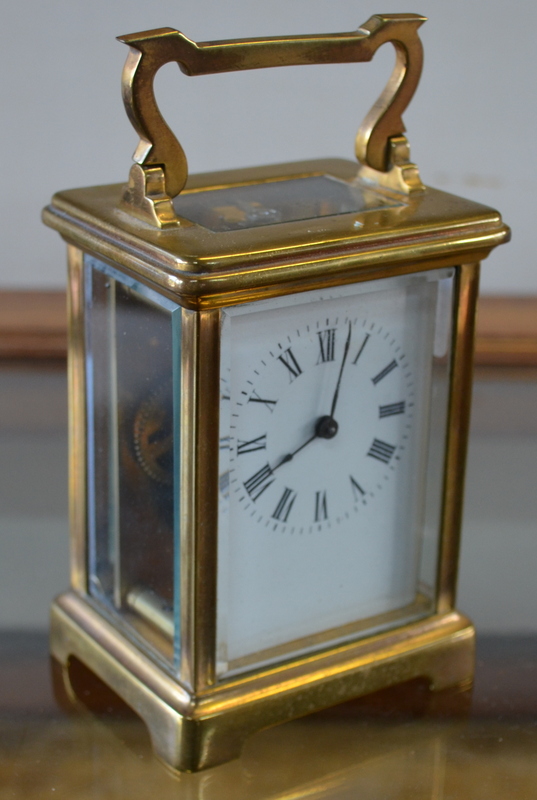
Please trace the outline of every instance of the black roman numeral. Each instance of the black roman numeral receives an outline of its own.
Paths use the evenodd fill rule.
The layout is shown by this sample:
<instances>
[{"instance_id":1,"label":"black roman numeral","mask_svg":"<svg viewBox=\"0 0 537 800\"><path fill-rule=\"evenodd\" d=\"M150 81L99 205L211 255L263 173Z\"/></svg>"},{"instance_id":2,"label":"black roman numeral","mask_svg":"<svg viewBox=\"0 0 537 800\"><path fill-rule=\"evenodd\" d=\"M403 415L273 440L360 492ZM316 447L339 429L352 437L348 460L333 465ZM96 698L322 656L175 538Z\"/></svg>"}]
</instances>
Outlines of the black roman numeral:
<instances>
[{"instance_id":1,"label":"black roman numeral","mask_svg":"<svg viewBox=\"0 0 537 800\"><path fill-rule=\"evenodd\" d=\"M266 449L266 433L254 439L249 441L243 441L239 440L237 446L237 453L238 455L246 453L254 452L259 450Z\"/></svg>"},{"instance_id":2,"label":"black roman numeral","mask_svg":"<svg viewBox=\"0 0 537 800\"><path fill-rule=\"evenodd\" d=\"M390 373L394 369L399 365L394 358L381 372L379 372L376 376L372 378L372 381L375 385Z\"/></svg>"},{"instance_id":3,"label":"black roman numeral","mask_svg":"<svg viewBox=\"0 0 537 800\"><path fill-rule=\"evenodd\" d=\"M273 410L272 406L277 403L277 401L268 399L261 398L258 393L254 390L248 400L248 402L255 402L264 404L272 414Z\"/></svg>"},{"instance_id":4,"label":"black roman numeral","mask_svg":"<svg viewBox=\"0 0 537 800\"><path fill-rule=\"evenodd\" d=\"M367 454L367 455L377 459L383 463L388 464L396 449L396 447L375 438Z\"/></svg>"},{"instance_id":5,"label":"black roman numeral","mask_svg":"<svg viewBox=\"0 0 537 800\"><path fill-rule=\"evenodd\" d=\"M302 371L290 347L283 353L277 358L285 365L289 372L290 381L293 381Z\"/></svg>"},{"instance_id":6,"label":"black roman numeral","mask_svg":"<svg viewBox=\"0 0 537 800\"><path fill-rule=\"evenodd\" d=\"M287 522L288 517L297 495L298 494L286 486L284 491L277 505L272 517L278 521Z\"/></svg>"},{"instance_id":7,"label":"black roman numeral","mask_svg":"<svg viewBox=\"0 0 537 800\"><path fill-rule=\"evenodd\" d=\"M364 349L367 342L370 337L370 334L366 334L366 335L363 342L362 343L356 356L352 363L353 363L354 366L358 361Z\"/></svg>"},{"instance_id":8,"label":"black roman numeral","mask_svg":"<svg viewBox=\"0 0 537 800\"><path fill-rule=\"evenodd\" d=\"M331 328L318 332L320 352L317 364L324 362L334 361L335 357L335 342L336 328Z\"/></svg>"},{"instance_id":9,"label":"black roman numeral","mask_svg":"<svg viewBox=\"0 0 537 800\"><path fill-rule=\"evenodd\" d=\"M355 502L359 500L365 495L365 491L355 479L352 475L349 476L350 480L352 489Z\"/></svg>"},{"instance_id":10,"label":"black roman numeral","mask_svg":"<svg viewBox=\"0 0 537 800\"><path fill-rule=\"evenodd\" d=\"M394 415L403 414L405 411L405 401L384 405L379 406L379 417L382 418Z\"/></svg>"},{"instance_id":11,"label":"black roman numeral","mask_svg":"<svg viewBox=\"0 0 537 800\"><path fill-rule=\"evenodd\" d=\"M268 463L267 463L244 483L243 485L253 501L256 501L258 498L265 490L275 480L271 469Z\"/></svg>"},{"instance_id":12,"label":"black roman numeral","mask_svg":"<svg viewBox=\"0 0 537 800\"><path fill-rule=\"evenodd\" d=\"M326 491L316 491L315 496L315 514L314 521L319 522L328 518L327 507Z\"/></svg>"}]
</instances>

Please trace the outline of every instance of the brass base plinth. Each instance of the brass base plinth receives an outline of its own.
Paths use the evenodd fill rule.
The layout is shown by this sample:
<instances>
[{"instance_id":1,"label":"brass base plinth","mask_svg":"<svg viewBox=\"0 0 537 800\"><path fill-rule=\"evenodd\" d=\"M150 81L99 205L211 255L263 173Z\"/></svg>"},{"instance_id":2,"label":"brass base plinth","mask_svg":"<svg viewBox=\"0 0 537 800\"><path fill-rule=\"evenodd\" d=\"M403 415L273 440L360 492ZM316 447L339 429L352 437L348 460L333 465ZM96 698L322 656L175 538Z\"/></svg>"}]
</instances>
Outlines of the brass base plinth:
<instances>
[{"instance_id":1,"label":"brass base plinth","mask_svg":"<svg viewBox=\"0 0 537 800\"><path fill-rule=\"evenodd\" d=\"M435 616L366 639L295 660L282 666L267 668L252 675L235 677L195 693L182 686L125 638L81 596L72 591L59 596L52 606L51 643L52 656L60 665L65 691L72 696L76 696L69 677L69 660L75 657L91 670L140 716L147 726L155 752L170 768L182 771L197 771L238 757L246 737L259 730L381 689L418 678L427 678L433 691L471 684L474 665L474 629L469 620L456 612Z\"/></svg>"}]
</instances>

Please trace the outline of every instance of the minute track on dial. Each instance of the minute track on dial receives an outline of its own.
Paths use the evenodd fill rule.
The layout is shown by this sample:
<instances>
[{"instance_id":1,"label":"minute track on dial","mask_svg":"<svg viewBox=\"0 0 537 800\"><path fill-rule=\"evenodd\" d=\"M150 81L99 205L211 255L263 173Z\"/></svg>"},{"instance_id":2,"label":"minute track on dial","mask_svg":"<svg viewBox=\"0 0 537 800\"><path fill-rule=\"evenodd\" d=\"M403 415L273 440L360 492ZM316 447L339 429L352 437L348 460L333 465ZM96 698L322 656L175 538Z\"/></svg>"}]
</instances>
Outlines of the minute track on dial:
<instances>
[{"instance_id":1,"label":"minute track on dial","mask_svg":"<svg viewBox=\"0 0 537 800\"><path fill-rule=\"evenodd\" d=\"M293 530L323 529L344 521L375 498L397 466L410 411L409 365L397 340L385 327L344 314L301 326L260 352L238 392L233 425L230 469L237 499L256 523L273 523L282 530L291 525ZM255 457L266 453L262 463Z\"/></svg>"}]
</instances>

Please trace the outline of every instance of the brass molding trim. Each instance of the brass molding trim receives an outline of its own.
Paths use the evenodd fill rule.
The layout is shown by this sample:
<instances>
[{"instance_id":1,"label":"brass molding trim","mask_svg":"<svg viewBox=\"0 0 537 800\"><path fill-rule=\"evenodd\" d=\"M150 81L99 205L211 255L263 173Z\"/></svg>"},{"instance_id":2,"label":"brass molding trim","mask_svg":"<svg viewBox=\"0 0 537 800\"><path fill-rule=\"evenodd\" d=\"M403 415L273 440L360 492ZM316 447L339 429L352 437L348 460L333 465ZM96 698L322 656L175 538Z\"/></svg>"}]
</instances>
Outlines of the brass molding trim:
<instances>
[{"instance_id":1,"label":"brass molding trim","mask_svg":"<svg viewBox=\"0 0 537 800\"><path fill-rule=\"evenodd\" d=\"M214 233L198 225L172 230L162 230L140 223L117 209L122 186L114 185L59 193L42 213L45 223L59 231L65 239L104 260L120 265L137 278L159 290L185 307L197 310L216 308L281 293L283 283L289 292L379 277L388 260L393 271L429 269L433 259L435 266L483 260L492 248L508 240L510 232L498 213L492 209L430 189L400 207L336 215L331 218L330 231L320 224L312 230L311 221L303 220L277 226L277 242L270 226L228 233ZM315 164L322 169L324 161Z\"/></svg>"},{"instance_id":2,"label":"brass molding trim","mask_svg":"<svg viewBox=\"0 0 537 800\"><path fill-rule=\"evenodd\" d=\"M203 42L196 43L174 28L163 28L117 37L130 47L122 77L122 94L127 114L140 139L133 157L134 163L122 202L123 207L136 216L161 228L177 226L179 222L171 200L184 189L188 175L187 160L183 148L164 120L156 101L153 86L155 75L163 65L175 61L183 73L190 76L291 65L369 62L381 45L391 42L396 50L396 63L386 86L360 127L355 142L356 157L362 166L361 178L406 194L423 190L416 165L411 163L402 115L413 97L422 72L423 50L417 31L427 18L416 14L388 14L373 16L356 31L346 33Z\"/></svg>"}]
</instances>

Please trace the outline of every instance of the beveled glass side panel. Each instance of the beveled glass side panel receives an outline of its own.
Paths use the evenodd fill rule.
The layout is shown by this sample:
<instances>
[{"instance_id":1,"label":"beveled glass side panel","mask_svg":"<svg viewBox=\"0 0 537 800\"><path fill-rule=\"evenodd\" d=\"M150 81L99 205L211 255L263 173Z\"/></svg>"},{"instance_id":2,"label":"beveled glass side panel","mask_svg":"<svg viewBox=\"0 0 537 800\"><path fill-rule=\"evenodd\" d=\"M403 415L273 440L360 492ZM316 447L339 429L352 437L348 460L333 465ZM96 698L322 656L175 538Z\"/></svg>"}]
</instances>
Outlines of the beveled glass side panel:
<instances>
[{"instance_id":1,"label":"beveled glass side panel","mask_svg":"<svg viewBox=\"0 0 537 800\"><path fill-rule=\"evenodd\" d=\"M220 433L220 489L218 567L217 671L224 676L399 626L435 614L451 357L454 269L441 269L270 299L222 310Z\"/></svg>"},{"instance_id":2,"label":"beveled glass side panel","mask_svg":"<svg viewBox=\"0 0 537 800\"><path fill-rule=\"evenodd\" d=\"M174 199L174 209L178 214L215 232L239 230L281 223L400 206L404 203L389 198L372 188L349 183L328 175L322 175L255 183L238 186L184 192Z\"/></svg>"},{"instance_id":3,"label":"beveled glass side panel","mask_svg":"<svg viewBox=\"0 0 537 800\"><path fill-rule=\"evenodd\" d=\"M178 497L179 447L180 310L177 305L93 258L86 257L86 336L88 404L88 462L89 592L108 612L119 616L127 631L171 662L178 659L179 633L179 553L178 549L179 505Z\"/></svg>"}]
</instances>

